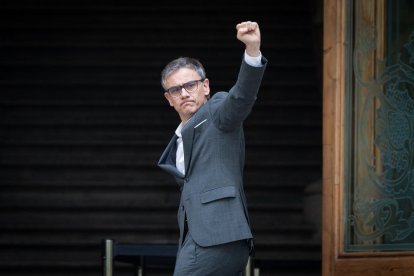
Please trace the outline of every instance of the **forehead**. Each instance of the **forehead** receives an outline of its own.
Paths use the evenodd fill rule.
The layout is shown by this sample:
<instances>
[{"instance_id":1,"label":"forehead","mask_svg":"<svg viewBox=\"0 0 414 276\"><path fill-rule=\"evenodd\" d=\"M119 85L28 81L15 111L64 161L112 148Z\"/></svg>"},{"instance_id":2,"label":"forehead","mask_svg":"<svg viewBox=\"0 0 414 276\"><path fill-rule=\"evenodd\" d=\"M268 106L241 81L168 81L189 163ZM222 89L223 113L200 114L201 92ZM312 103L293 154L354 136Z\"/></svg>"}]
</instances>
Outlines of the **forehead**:
<instances>
[{"instance_id":1,"label":"forehead","mask_svg":"<svg viewBox=\"0 0 414 276\"><path fill-rule=\"evenodd\" d=\"M167 83L171 85L179 85L188 81L199 79L200 77L196 71L192 69L188 68L180 68L171 74L166 80Z\"/></svg>"}]
</instances>

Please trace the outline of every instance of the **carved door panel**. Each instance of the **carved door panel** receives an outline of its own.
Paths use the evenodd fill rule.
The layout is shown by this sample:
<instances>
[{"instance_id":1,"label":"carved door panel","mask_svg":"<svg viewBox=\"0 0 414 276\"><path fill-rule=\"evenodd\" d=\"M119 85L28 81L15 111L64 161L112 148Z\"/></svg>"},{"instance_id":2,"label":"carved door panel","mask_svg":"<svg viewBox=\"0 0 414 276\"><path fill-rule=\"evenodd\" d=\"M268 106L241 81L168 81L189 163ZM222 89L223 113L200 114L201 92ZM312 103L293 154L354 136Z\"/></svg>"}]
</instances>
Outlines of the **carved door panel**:
<instances>
[{"instance_id":1,"label":"carved door panel","mask_svg":"<svg viewBox=\"0 0 414 276\"><path fill-rule=\"evenodd\" d=\"M324 203L323 224L323 275L414 275L414 18L414 2L406 0L325 0L324 13Z\"/></svg>"}]
</instances>

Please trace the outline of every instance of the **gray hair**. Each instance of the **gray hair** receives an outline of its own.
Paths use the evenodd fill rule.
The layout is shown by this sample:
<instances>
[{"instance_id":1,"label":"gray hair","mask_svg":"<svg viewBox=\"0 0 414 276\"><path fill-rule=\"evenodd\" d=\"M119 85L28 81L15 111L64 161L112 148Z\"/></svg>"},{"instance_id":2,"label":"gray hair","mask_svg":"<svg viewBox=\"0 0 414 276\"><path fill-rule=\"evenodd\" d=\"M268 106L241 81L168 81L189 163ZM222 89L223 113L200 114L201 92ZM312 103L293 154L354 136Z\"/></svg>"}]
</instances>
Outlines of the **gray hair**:
<instances>
[{"instance_id":1,"label":"gray hair","mask_svg":"<svg viewBox=\"0 0 414 276\"><path fill-rule=\"evenodd\" d=\"M201 79L205 79L206 77L206 73L204 68L200 61L196 59L188 57L180 57L174 60L173 60L167 64L164 68L161 73L161 84L164 89L167 89L166 79L172 74L178 70L182 68L187 68L192 69L198 73Z\"/></svg>"}]
</instances>

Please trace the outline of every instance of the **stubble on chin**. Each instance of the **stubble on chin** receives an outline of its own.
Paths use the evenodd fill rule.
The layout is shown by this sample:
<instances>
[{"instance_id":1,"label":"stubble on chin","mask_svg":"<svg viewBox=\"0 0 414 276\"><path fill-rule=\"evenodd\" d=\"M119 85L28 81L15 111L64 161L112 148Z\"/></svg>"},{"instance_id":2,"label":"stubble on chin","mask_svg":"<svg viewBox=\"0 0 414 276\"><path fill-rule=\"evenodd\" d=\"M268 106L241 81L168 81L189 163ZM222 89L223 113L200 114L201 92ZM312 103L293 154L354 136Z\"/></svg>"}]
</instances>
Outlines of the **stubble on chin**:
<instances>
[{"instance_id":1,"label":"stubble on chin","mask_svg":"<svg viewBox=\"0 0 414 276\"><path fill-rule=\"evenodd\" d=\"M198 108L193 108L192 106L188 106L190 107L183 108L181 113L182 115L182 120L184 117L186 122L188 120L197 112Z\"/></svg>"}]
</instances>

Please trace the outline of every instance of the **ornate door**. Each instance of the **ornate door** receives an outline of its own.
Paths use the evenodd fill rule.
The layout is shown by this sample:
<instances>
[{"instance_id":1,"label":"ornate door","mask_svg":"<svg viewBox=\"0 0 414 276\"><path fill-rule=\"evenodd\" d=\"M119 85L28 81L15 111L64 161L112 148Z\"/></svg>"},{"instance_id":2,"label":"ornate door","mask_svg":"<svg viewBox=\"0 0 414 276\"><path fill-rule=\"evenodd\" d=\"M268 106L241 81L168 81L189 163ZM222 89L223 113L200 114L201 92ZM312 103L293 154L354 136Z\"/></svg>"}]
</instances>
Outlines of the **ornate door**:
<instances>
[{"instance_id":1,"label":"ornate door","mask_svg":"<svg viewBox=\"0 0 414 276\"><path fill-rule=\"evenodd\" d=\"M414 275L414 15L414 0L325 0L324 9L324 117L323 228L323 275Z\"/></svg>"}]
</instances>

